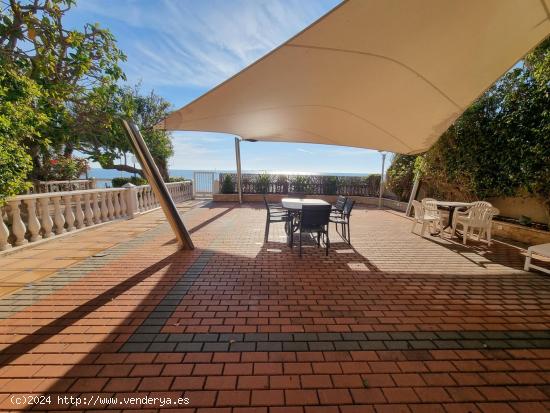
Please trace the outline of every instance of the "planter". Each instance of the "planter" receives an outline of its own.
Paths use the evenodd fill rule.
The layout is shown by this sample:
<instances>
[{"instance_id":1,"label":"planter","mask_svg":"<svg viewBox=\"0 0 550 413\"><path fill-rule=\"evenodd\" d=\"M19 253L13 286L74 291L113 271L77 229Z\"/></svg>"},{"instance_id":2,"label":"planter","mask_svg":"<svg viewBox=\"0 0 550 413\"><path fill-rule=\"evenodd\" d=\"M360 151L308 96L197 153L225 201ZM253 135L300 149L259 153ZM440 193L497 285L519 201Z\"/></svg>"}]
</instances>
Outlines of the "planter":
<instances>
[{"instance_id":1,"label":"planter","mask_svg":"<svg viewBox=\"0 0 550 413\"><path fill-rule=\"evenodd\" d=\"M493 221L492 231L493 235L530 245L535 245L539 244L550 243L550 232L527 227L516 224L498 221Z\"/></svg>"}]
</instances>

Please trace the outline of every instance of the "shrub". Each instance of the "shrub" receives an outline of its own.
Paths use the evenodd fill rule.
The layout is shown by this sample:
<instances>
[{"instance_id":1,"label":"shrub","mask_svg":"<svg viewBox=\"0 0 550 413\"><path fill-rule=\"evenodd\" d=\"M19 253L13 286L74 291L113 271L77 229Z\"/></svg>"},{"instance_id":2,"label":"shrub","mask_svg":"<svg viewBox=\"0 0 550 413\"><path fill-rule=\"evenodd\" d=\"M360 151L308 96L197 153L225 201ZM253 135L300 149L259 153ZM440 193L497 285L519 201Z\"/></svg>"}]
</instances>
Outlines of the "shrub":
<instances>
[{"instance_id":1,"label":"shrub","mask_svg":"<svg viewBox=\"0 0 550 413\"><path fill-rule=\"evenodd\" d=\"M292 192L304 193L308 193L309 191L309 184L310 180L309 176L299 175L297 175L291 178L291 186Z\"/></svg>"},{"instance_id":2,"label":"shrub","mask_svg":"<svg viewBox=\"0 0 550 413\"><path fill-rule=\"evenodd\" d=\"M225 175L222 182L221 189L221 193L228 194L234 193L235 192L234 183L232 178L230 174L225 174Z\"/></svg>"},{"instance_id":3,"label":"shrub","mask_svg":"<svg viewBox=\"0 0 550 413\"><path fill-rule=\"evenodd\" d=\"M45 166L44 168L47 180L70 180L77 179L89 169L88 163L85 159L69 156L62 156L55 158L49 160L49 165Z\"/></svg>"},{"instance_id":4,"label":"shrub","mask_svg":"<svg viewBox=\"0 0 550 413\"><path fill-rule=\"evenodd\" d=\"M379 194L380 182L381 178L380 174L372 174L364 178L363 177L364 182L367 187L367 193L370 194L374 194L378 195Z\"/></svg>"},{"instance_id":5,"label":"shrub","mask_svg":"<svg viewBox=\"0 0 550 413\"><path fill-rule=\"evenodd\" d=\"M123 187L125 184L130 183L137 186L146 185L147 185L147 180L139 176L134 176L130 177L117 177L112 179L112 186L116 188L119 187Z\"/></svg>"},{"instance_id":6,"label":"shrub","mask_svg":"<svg viewBox=\"0 0 550 413\"><path fill-rule=\"evenodd\" d=\"M409 199L414 179L414 169L417 156L415 155L409 155L395 154L393 158L390 166L387 171L387 177L386 184L389 189L396 194L401 201L406 201Z\"/></svg>"},{"instance_id":7,"label":"shrub","mask_svg":"<svg viewBox=\"0 0 550 413\"><path fill-rule=\"evenodd\" d=\"M270 176L268 173L264 172L264 173L259 174L256 179L255 186L256 193L266 194L269 190L270 180Z\"/></svg>"},{"instance_id":8,"label":"shrub","mask_svg":"<svg viewBox=\"0 0 550 413\"><path fill-rule=\"evenodd\" d=\"M334 176L328 176L330 177L326 177L324 184L324 190L325 194L330 195L334 195L337 193L339 181L338 177Z\"/></svg>"},{"instance_id":9,"label":"shrub","mask_svg":"<svg viewBox=\"0 0 550 413\"><path fill-rule=\"evenodd\" d=\"M176 176L178 177L169 176L167 183L180 182L184 182L189 181L191 180L183 177Z\"/></svg>"}]
</instances>

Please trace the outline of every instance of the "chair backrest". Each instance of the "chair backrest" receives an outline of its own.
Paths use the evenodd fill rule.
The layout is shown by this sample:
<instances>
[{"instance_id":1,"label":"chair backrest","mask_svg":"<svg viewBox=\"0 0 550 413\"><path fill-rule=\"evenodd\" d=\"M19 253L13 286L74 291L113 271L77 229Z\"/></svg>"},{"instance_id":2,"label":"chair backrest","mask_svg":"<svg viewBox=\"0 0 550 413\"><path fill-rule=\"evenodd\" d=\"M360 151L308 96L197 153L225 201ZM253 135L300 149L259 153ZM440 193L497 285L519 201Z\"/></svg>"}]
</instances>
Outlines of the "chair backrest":
<instances>
[{"instance_id":1,"label":"chair backrest","mask_svg":"<svg viewBox=\"0 0 550 413\"><path fill-rule=\"evenodd\" d=\"M266 208L268 214L270 214L272 210L271 209L269 202L268 203L267 199L265 195L263 197Z\"/></svg>"},{"instance_id":2,"label":"chair backrest","mask_svg":"<svg viewBox=\"0 0 550 413\"><path fill-rule=\"evenodd\" d=\"M434 216L438 215L437 201L435 199L429 198L424 198L422 201L422 206L424 214L429 215L434 215Z\"/></svg>"},{"instance_id":3,"label":"chair backrest","mask_svg":"<svg viewBox=\"0 0 550 413\"><path fill-rule=\"evenodd\" d=\"M412 203L412 205L414 209L414 213L415 219L422 219L423 215L423 210L422 205L419 201L415 200L413 200Z\"/></svg>"},{"instance_id":4,"label":"chair backrest","mask_svg":"<svg viewBox=\"0 0 550 413\"><path fill-rule=\"evenodd\" d=\"M491 223L493 217L499 213L498 209L493 207L488 203L482 202L478 205L474 204L468 211L469 225L473 227L482 228L487 228Z\"/></svg>"},{"instance_id":5,"label":"chair backrest","mask_svg":"<svg viewBox=\"0 0 550 413\"><path fill-rule=\"evenodd\" d=\"M355 202L353 199L350 198L346 199L346 200L342 211L345 216L349 217L354 206Z\"/></svg>"},{"instance_id":6,"label":"chair backrest","mask_svg":"<svg viewBox=\"0 0 550 413\"><path fill-rule=\"evenodd\" d=\"M492 207L492 204L488 202L484 201L475 201L472 206L481 206Z\"/></svg>"},{"instance_id":7,"label":"chair backrest","mask_svg":"<svg viewBox=\"0 0 550 413\"><path fill-rule=\"evenodd\" d=\"M335 205L334 203L334 208L337 210L343 210L347 200L348 199L344 196L340 196L342 195L338 196Z\"/></svg>"},{"instance_id":8,"label":"chair backrest","mask_svg":"<svg viewBox=\"0 0 550 413\"><path fill-rule=\"evenodd\" d=\"M328 225L330 217L331 211L331 205L303 205L301 211L300 228L303 229L314 228Z\"/></svg>"}]
</instances>

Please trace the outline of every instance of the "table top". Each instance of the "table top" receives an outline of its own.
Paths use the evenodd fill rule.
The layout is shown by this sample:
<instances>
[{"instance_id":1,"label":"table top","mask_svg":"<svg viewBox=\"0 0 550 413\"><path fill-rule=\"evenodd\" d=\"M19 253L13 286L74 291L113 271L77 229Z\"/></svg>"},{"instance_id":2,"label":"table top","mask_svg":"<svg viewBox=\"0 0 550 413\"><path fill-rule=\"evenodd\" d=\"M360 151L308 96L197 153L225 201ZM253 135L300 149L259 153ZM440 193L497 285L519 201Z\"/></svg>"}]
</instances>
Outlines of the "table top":
<instances>
[{"instance_id":1,"label":"table top","mask_svg":"<svg viewBox=\"0 0 550 413\"><path fill-rule=\"evenodd\" d=\"M444 201L436 201L436 202L438 206L449 207L465 207L473 205L473 203L468 202L464 202Z\"/></svg>"},{"instance_id":2,"label":"table top","mask_svg":"<svg viewBox=\"0 0 550 413\"><path fill-rule=\"evenodd\" d=\"M303 205L329 205L329 203L323 200L319 199L313 199L309 198L305 199L297 198L283 198L281 202L283 207L287 209L296 209L301 210Z\"/></svg>"}]
</instances>

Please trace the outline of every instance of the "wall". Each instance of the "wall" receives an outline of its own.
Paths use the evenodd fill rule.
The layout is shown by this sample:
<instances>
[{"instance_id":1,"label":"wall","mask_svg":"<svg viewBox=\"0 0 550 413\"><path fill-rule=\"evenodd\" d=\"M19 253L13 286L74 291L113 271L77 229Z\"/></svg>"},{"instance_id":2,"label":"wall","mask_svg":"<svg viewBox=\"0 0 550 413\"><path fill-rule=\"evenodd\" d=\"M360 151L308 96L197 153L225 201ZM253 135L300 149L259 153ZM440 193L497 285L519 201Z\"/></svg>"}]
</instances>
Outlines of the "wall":
<instances>
[{"instance_id":1,"label":"wall","mask_svg":"<svg viewBox=\"0 0 550 413\"><path fill-rule=\"evenodd\" d=\"M377 206L378 204L378 198L374 197L351 196L347 197L355 200L357 204ZM238 202L238 194L213 194L213 202ZM387 199L383 199L383 206L386 207L402 211L406 210L407 203L400 202L395 200ZM243 202L264 202L264 194L242 194ZM306 195L302 198L312 198L325 200L330 203L334 203L337 199L337 195ZM267 202L280 202L282 198L287 198L292 196L277 194L266 194Z\"/></svg>"},{"instance_id":2,"label":"wall","mask_svg":"<svg viewBox=\"0 0 550 413\"><path fill-rule=\"evenodd\" d=\"M517 219L522 215L530 217L533 221L537 222L550 224L550 218L548 214L548 211L540 198L530 197L502 197L498 198L488 198L487 201L500 210L500 215Z\"/></svg>"}]
</instances>

